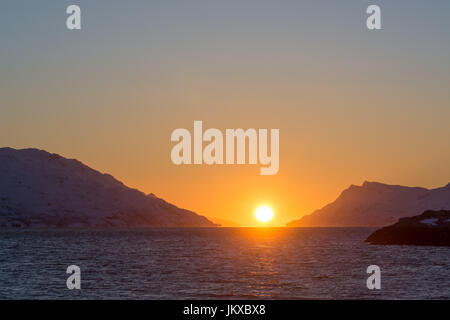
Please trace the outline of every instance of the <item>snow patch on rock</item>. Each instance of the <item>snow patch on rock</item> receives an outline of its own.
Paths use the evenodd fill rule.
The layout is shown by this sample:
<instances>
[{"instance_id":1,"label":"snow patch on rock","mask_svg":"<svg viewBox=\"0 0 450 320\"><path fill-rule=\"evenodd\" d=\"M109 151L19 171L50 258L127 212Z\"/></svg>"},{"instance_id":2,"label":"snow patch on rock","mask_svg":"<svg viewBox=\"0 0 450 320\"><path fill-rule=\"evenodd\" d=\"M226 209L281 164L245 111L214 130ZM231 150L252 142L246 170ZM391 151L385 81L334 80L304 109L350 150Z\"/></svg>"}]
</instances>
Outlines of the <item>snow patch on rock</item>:
<instances>
[{"instance_id":1,"label":"snow patch on rock","mask_svg":"<svg viewBox=\"0 0 450 320\"><path fill-rule=\"evenodd\" d=\"M438 219L436 218L429 218L427 219L421 220L420 223L429 225L434 226L436 226L438 221Z\"/></svg>"}]
</instances>

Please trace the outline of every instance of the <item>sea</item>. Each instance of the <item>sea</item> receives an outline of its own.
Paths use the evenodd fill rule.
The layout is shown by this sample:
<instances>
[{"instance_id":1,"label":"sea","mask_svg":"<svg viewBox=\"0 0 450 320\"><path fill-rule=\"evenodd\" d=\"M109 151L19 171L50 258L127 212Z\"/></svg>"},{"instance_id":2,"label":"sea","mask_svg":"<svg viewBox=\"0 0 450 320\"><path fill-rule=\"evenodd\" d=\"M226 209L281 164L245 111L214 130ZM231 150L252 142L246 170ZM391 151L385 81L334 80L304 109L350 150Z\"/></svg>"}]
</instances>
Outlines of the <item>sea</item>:
<instances>
[{"instance_id":1,"label":"sea","mask_svg":"<svg viewBox=\"0 0 450 320\"><path fill-rule=\"evenodd\" d=\"M101 230L0 230L0 299L256 299L450 299L450 248L427 246L371 245L363 242L374 228L200 228L196 229L156 228L151 229ZM377 265L380 270L380 289L369 289L367 285L367 267ZM67 268L72 265L79 266L81 290L68 289L66 281L72 275L67 273Z\"/></svg>"}]
</instances>

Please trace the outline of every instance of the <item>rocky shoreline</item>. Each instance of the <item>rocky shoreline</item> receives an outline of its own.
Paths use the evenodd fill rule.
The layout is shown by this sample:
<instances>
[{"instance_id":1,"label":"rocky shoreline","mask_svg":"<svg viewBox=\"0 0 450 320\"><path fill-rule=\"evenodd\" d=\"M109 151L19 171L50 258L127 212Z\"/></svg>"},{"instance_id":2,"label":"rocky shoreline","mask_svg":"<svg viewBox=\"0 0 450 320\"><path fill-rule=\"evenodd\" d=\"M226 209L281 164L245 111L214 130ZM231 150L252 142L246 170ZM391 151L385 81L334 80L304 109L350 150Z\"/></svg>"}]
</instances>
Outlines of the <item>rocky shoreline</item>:
<instances>
[{"instance_id":1,"label":"rocky shoreline","mask_svg":"<svg viewBox=\"0 0 450 320\"><path fill-rule=\"evenodd\" d=\"M395 224L377 230L370 235L365 241L371 244L386 245L418 245L441 246L450 246L450 210L444 210L436 211L428 210L420 215L412 217L402 218Z\"/></svg>"}]
</instances>

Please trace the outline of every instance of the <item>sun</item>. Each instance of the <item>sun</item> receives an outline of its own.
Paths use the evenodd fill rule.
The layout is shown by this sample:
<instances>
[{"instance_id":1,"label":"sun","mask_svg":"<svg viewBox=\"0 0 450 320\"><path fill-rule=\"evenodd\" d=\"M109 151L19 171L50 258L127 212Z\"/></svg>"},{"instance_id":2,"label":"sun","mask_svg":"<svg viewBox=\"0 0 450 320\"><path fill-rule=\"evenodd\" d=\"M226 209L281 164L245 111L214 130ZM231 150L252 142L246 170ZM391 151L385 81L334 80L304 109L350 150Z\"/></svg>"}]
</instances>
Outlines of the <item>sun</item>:
<instances>
[{"instance_id":1,"label":"sun","mask_svg":"<svg viewBox=\"0 0 450 320\"><path fill-rule=\"evenodd\" d=\"M255 211L255 215L257 220L264 223L268 222L271 220L272 220L274 214L272 209L268 206L259 206Z\"/></svg>"}]
</instances>

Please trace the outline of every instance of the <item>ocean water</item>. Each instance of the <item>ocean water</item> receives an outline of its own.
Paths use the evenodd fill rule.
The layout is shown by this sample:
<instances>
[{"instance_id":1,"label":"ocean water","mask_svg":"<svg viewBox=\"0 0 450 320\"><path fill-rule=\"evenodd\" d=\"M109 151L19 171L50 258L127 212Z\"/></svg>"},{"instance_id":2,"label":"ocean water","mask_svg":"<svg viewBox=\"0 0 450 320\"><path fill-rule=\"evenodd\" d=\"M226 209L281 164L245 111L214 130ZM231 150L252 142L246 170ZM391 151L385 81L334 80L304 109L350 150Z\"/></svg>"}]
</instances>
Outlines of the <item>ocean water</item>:
<instances>
[{"instance_id":1,"label":"ocean water","mask_svg":"<svg viewBox=\"0 0 450 320\"><path fill-rule=\"evenodd\" d=\"M237 228L219 228L215 229L162 229L102 230L0 230L0 299L450 299L450 247L391 246L380 246L368 245L362 241L375 229L361 228L269 228L265 229ZM81 268L81 290L68 290L66 286L66 267L74 264ZM366 286L366 268L370 265L378 265L381 269L381 290L369 290Z\"/></svg>"}]
</instances>

